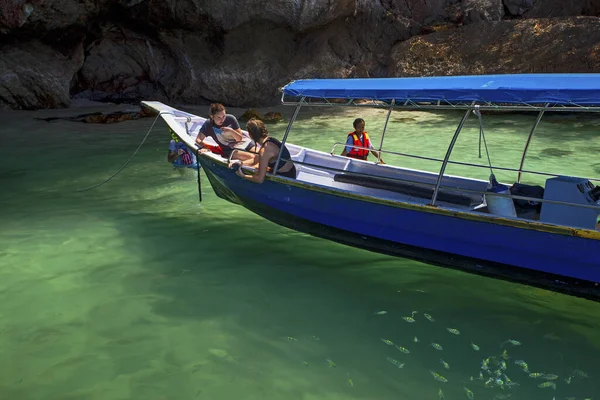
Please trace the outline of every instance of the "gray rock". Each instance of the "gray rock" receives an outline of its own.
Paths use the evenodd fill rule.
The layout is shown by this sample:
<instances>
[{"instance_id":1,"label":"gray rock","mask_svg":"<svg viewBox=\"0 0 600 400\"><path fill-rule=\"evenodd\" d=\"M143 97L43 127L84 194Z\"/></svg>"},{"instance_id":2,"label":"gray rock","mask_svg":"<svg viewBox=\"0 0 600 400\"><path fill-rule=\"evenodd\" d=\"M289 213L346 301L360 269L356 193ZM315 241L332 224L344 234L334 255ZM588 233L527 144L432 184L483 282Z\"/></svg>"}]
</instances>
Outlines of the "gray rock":
<instances>
[{"instance_id":1,"label":"gray rock","mask_svg":"<svg viewBox=\"0 0 600 400\"><path fill-rule=\"evenodd\" d=\"M355 10L355 0L330 0L326 1L314 0L271 0L267 2L262 0L148 0L144 2L125 0L120 0L120 4L126 7L131 7L139 18L148 18L157 25L172 25L172 21L182 22L185 27L194 25L197 30L200 24L210 23L228 32L252 21L265 21L282 26L286 26L298 31L325 25L331 21L351 15Z\"/></svg>"},{"instance_id":2,"label":"gray rock","mask_svg":"<svg viewBox=\"0 0 600 400\"><path fill-rule=\"evenodd\" d=\"M464 21L465 24L486 21L500 21L504 16L504 6L501 0L466 0L463 5Z\"/></svg>"},{"instance_id":3,"label":"gray rock","mask_svg":"<svg viewBox=\"0 0 600 400\"><path fill-rule=\"evenodd\" d=\"M534 6L525 14L529 18L543 18L560 17L584 15L596 16L600 15L600 0L536 0Z\"/></svg>"},{"instance_id":4,"label":"gray rock","mask_svg":"<svg viewBox=\"0 0 600 400\"><path fill-rule=\"evenodd\" d=\"M514 16L520 16L533 7L534 3L534 0L502 0L507 9L510 14Z\"/></svg>"},{"instance_id":5,"label":"gray rock","mask_svg":"<svg viewBox=\"0 0 600 400\"><path fill-rule=\"evenodd\" d=\"M67 107L70 103L69 87L74 75L83 63L83 50L81 46L75 49L71 55L65 55L38 41L22 42L17 45L7 45L0 47L0 103L14 109L34 109Z\"/></svg>"}]
</instances>

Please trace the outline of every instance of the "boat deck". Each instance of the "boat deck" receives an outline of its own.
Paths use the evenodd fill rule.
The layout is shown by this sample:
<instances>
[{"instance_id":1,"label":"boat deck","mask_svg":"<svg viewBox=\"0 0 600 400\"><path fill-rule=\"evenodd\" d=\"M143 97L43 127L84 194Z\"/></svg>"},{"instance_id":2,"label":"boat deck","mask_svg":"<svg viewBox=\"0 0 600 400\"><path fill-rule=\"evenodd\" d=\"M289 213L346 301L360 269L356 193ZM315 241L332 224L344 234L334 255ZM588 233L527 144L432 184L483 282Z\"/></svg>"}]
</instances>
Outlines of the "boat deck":
<instances>
[{"instance_id":1,"label":"boat deck","mask_svg":"<svg viewBox=\"0 0 600 400\"><path fill-rule=\"evenodd\" d=\"M298 174L297 179L309 183L346 190L351 192L393 201L401 201L424 205L430 203L438 174L387 165L383 166L372 163L305 149L292 145L288 145L294 161L300 162L309 165L297 165ZM484 191L488 183L487 181L447 176L442 181L443 188L438 193L437 203L442 206L463 210L484 211L486 205L482 195L458 190L459 187L475 190Z\"/></svg>"}]
</instances>

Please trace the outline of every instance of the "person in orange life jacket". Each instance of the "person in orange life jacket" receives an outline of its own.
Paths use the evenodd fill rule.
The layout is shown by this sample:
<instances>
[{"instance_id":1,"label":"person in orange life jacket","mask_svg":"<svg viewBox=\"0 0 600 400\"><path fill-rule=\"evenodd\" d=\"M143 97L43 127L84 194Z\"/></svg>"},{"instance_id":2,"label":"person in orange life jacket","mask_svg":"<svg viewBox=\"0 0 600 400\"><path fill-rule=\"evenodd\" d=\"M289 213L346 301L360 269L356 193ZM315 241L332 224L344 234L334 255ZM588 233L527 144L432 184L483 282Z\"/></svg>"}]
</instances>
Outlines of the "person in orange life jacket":
<instances>
[{"instance_id":1,"label":"person in orange life jacket","mask_svg":"<svg viewBox=\"0 0 600 400\"><path fill-rule=\"evenodd\" d=\"M237 175L256 183L263 183L267 172L273 173L282 145L280 141L269 136L268 130L262 121L254 119L250 119L247 123L246 128L252 139L261 147L258 153L258 164L251 165L258 170L255 175L245 175L240 166L249 166L249 161L245 160L230 163L230 168L235 169ZM276 171L278 175L284 176L289 178L296 179L297 172L294 163L286 160L290 160L291 156L287 147L283 144L283 151Z\"/></svg>"},{"instance_id":2,"label":"person in orange life jacket","mask_svg":"<svg viewBox=\"0 0 600 400\"><path fill-rule=\"evenodd\" d=\"M349 133L346 141L346 145L341 155L362 160L366 160L370 151L375 157L379 157L379 152L374 150L370 140L368 134L365 130L365 121L361 118L357 118L353 123L355 131ZM364 147L364 149L355 147L351 146L357 146ZM380 163L385 164L382 158Z\"/></svg>"},{"instance_id":3,"label":"person in orange life jacket","mask_svg":"<svg viewBox=\"0 0 600 400\"><path fill-rule=\"evenodd\" d=\"M195 142L200 147L200 152L212 151L221 155L227 159L232 153L236 144L243 141L248 141L247 147L242 150L251 151L255 151L255 143L244 136L238 121L235 116L226 113L225 107L221 104L217 103L212 103L209 109L209 117L201 127ZM256 158L254 154L238 151L233 158L245 160ZM219 149L210 148L203 143L204 139L209 136L219 145Z\"/></svg>"}]
</instances>

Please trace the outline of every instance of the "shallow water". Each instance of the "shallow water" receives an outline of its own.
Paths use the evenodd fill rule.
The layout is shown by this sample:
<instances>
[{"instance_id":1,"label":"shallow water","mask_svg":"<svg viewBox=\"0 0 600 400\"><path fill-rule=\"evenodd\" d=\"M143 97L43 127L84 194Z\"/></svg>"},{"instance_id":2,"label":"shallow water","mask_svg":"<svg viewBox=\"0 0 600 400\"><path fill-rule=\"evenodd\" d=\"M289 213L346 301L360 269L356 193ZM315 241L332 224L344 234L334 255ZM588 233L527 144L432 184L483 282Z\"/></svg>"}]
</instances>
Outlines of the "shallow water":
<instances>
[{"instance_id":1,"label":"shallow water","mask_svg":"<svg viewBox=\"0 0 600 400\"><path fill-rule=\"evenodd\" d=\"M151 118L103 126L63 121L45 122L34 118L90 112L81 110L0 113L0 154L0 399L437 399L440 388L446 400L467 398L466 386L477 399L582 399L600 396L600 304L562 294L351 248L288 230L217 198L203 178L203 203L198 203L195 173L179 174L166 163L167 141L164 124L160 123L128 167L111 182L90 191L76 192L106 180L130 156L152 123ZM581 116L566 116L542 122L529 150L526 168L598 177L598 122ZM452 114L451 121L438 114L393 112L385 141L390 150L442 158L461 114ZM357 111L327 112L314 108L303 115L290 135L291 142L327 151L349 131ZM493 164L516 168L533 116L516 115L506 118L484 116L484 129ZM478 159L479 124L470 119L451 159L486 164L485 149ZM503 350L507 350L506 376L519 385L499 387L478 379L482 360L490 356L490 372L497 371ZM386 111L360 111L376 144L380 137ZM513 362L524 359L532 372L558 375L555 389L537 387L547 379L532 378ZM423 163L387 155L387 163L423 167ZM274 136L282 137L286 124L270 125ZM515 173L497 172L499 179L514 183ZM411 351L408 355L381 341L388 340ZM463 173L466 167L452 165L448 173ZM576 153L591 162L574 165ZM430 370L446 377L447 383L436 381ZM439 164L425 162L425 168L436 172ZM490 169L481 169L477 176L486 180ZM460 335L451 334L446 328L459 329ZM405 364L400 369L386 358ZM430 343L440 344L444 350L435 350ZM415 323L403 320L414 314ZM503 343L511 338L522 344Z\"/></svg>"}]
</instances>

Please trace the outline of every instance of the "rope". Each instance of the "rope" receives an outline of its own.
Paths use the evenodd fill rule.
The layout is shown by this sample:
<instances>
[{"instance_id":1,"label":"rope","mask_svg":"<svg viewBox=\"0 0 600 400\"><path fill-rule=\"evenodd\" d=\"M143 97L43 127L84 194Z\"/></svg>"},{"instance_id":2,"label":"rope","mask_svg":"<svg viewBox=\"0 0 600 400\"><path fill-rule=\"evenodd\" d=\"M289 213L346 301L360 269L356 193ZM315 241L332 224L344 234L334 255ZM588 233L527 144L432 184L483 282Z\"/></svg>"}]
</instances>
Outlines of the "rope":
<instances>
[{"instance_id":1,"label":"rope","mask_svg":"<svg viewBox=\"0 0 600 400\"><path fill-rule=\"evenodd\" d=\"M134 152L120 169L111 176L102 182L93 186L83 189L77 190L77 192L83 192L99 187L108 182L118 175L129 163L137 153L147 139L158 119L162 114L168 114L171 112L160 112L156 117L148 131L142 141L138 146Z\"/></svg>"}]
</instances>

